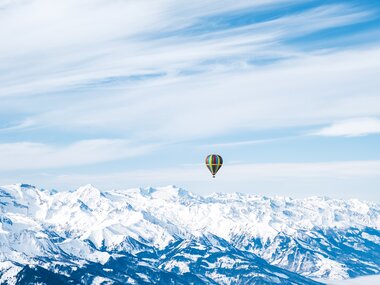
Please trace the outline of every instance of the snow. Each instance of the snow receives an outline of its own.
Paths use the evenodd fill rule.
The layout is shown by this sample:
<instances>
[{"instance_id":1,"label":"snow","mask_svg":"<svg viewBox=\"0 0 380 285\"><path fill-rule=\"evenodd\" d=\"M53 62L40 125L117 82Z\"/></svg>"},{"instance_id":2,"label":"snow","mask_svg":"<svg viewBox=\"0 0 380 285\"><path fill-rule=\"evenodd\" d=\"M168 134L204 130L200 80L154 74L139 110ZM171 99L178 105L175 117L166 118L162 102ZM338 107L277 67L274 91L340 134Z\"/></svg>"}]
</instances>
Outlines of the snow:
<instances>
[{"instance_id":1,"label":"snow","mask_svg":"<svg viewBox=\"0 0 380 285\"><path fill-rule=\"evenodd\" d=\"M312 274L309 275L309 277L331 276L335 276L340 279L344 279L349 278L349 276L345 269L342 265L335 261L330 260L318 254L319 260L316 266L318 270Z\"/></svg>"},{"instance_id":2,"label":"snow","mask_svg":"<svg viewBox=\"0 0 380 285\"><path fill-rule=\"evenodd\" d=\"M136 273L136 275L137 275L144 280L144 281L149 282L149 278L146 274L142 273Z\"/></svg>"},{"instance_id":3,"label":"snow","mask_svg":"<svg viewBox=\"0 0 380 285\"><path fill-rule=\"evenodd\" d=\"M288 278L288 276L284 274L280 273L274 273L275 275L281 278L286 279Z\"/></svg>"},{"instance_id":4,"label":"snow","mask_svg":"<svg viewBox=\"0 0 380 285\"><path fill-rule=\"evenodd\" d=\"M362 237L366 239L375 243L380 244L380 237L376 236L366 233L362 233Z\"/></svg>"},{"instance_id":5,"label":"snow","mask_svg":"<svg viewBox=\"0 0 380 285\"><path fill-rule=\"evenodd\" d=\"M133 279L129 277L126 281L126 284L137 284L137 282Z\"/></svg>"},{"instance_id":6,"label":"snow","mask_svg":"<svg viewBox=\"0 0 380 285\"><path fill-rule=\"evenodd\" d=\"M63 251L75 256L94 262L98 262L102 264L104 264L109 260L110 254L106 252L98 251L94 250L89 244L76 239L68 239L63 242L58 244L59 246Z\"/></svg>"},{"instance_id":7,"label":"snow","mask_svg":"<svg viewBox=\"0 0 380 285\"><path fill-rule=\"evenodd\" d=\"M188 265L186 262L173 260L165 264L165 270L172 271L174 268L177 269L179 273L183 274L189 272L190 272L190 270Z\"/></svg>"},{"instance_id":8,"label":"snow","mask_svg":"<svg viewBox=\"0 0 380 285\"><path fill-rule=\"evenodd\" d=\"M221 257L219 258L218 258L216 263L215 264L216 268L217 267L228 269L232 269L236 263L237 260L231 259L233 258L225 257Z\"/></svg>"},{"instance_id":9,"label":"snow","mask_svg":"<svg viewBox=\"0 0 380 285\"><path fill-rule=\"evenodd\" d=\"M4 261L6 262L0 262L0 284L7 283L5 284L11 285L15 285L16 283L16 279L15 277L17 274L21 269L21 267L15 265L8 261Z\"/></svg>"},{"instance_id":10,"label":"snow","mask_svg":"<svg viewBox=\"0 0 380 285\"><path fill-rule=\"evenodd\" d=\"M303 199L292 199L288 197L265 197L235 193L216 193L202 197L175 186L139 188L126 190L116 190L103 192L91 185L86 185L70 192L42 191L32 186L18 184L0 187L0 193L3 204L0 204L0 261L11 261L26 264L38 256L52 256L61 251L81 259L76 262L80 265L86 260L103 264L109 260L110 255L103 250L123 249L133 254L142 250L127 240L131 238L144 244L161 250L178 238L187 240L208 235L213 235L233 243L236 247L249 250L271 262L285 267L290 266L287 261L292 253L296 256L298 264L294 263L294 271L301 270L306 276L343 279L348 277L347 270L343 265L320 254L315 254L316 262L304 260L304 256L298 256L296 245L308 247L310 238L317 239L326 247L331 244L316 233L313 229L337 229L341 230L370 228L380 230L380 205L353 199L347 201L320 197L311 197ZM281 235L295 239L288 242L295 248L288 248L286 252L278 253L282 243ZM358 234L360 238L380 244L379 236L364 232ZM166 265L176 267L183 273L189 271L187 263L177 261ZM217 261L221 267L232 268L235 260L223 258ZM268 246L264 248L253 248L254 240L259 240ZM367 250L361 244L348 240L356 249ZM1 279L7 270L0 267ZM198 244L198 250L203 250L204 246ZM51 232L57 240L52 242ZM187 258L196 258L195 254Z\"/></svg>"},{"instance_id":11,"label":"snow","mask_svg":"<svg viewBox=\"0 0 380 285\"><path fill-rule=\"evenodd\" d=\"M113 281L106 278L100 277L98 276L94 278L91 284L94 285L110 285L115 283Z\"/></svg>"}]
</instances>

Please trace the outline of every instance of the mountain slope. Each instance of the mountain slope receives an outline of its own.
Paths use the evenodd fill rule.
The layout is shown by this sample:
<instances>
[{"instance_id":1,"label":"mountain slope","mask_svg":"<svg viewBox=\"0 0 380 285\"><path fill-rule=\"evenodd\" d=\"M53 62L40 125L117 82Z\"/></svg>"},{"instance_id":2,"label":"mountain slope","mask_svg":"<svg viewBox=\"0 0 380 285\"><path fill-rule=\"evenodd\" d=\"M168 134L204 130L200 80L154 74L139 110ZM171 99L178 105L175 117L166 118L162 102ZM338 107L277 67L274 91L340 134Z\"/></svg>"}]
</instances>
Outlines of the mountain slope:
<instances>
[{"instance_id":1,"label":"mountain slope","mask_svg":"<svg viewBox=\"0 0 380 285\"><path fill-rule=\"evenodd\" d=\"M227 194L215 194L203 197L172 186L158 188L134 189L102 192L88 184L72 192L57 192L41 190L26 184L0 187L0 284L21 284L31 276L38 276L44 270L48 270L58 278L68 277L66 283L73 282L80 284L124 284L128 279L130 284L171 284L251 284L315 284L311 280L301 276L317 278L338 279L380 273L380 207L376 204L352 200L346 201L314 197L303 199L295 199L280 197L269 198L235 193ZM35 267L25 267L28 263Z\"/></svg>"}]
</instances>

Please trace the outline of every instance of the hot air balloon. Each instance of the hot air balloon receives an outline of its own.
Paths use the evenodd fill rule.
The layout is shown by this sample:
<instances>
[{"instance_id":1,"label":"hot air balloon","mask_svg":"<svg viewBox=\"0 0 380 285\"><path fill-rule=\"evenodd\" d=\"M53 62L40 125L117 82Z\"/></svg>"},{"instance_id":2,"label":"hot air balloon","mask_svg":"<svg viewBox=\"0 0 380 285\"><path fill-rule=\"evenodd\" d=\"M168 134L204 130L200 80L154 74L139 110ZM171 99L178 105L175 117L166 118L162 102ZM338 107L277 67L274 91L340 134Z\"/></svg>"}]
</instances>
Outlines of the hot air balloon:
<instances>
[{"instance_id":1,"label":"hot air balloon","mask_svg":"<svg viewBox=\"0 0 380 285\"><path fill-rule=\"evenodd\" d=\"M215 175L221 167L223 163L223 160L221 156L216 154L211 154L207 156L205 162L208 169L209 169L213 176L214 179L215 177Z\"/></svg>"}]
</instances>

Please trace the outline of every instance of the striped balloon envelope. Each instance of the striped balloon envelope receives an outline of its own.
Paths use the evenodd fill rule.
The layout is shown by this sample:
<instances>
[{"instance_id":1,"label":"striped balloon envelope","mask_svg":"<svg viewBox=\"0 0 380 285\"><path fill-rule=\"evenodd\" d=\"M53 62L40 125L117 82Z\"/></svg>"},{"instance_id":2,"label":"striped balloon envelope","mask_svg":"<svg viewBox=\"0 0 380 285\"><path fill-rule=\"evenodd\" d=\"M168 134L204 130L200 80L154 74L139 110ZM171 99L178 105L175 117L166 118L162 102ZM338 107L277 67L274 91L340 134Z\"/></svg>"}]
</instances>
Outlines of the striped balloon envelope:
<instances>
[{"instance_id":1,"label":"striped balloon envelope","mask_svg":"<svg viewBox=\"0 0 380 285\"><path fill-rule=\"evenodd\" d=\"M223 163L223 160L221 156L216 154L211 154L207 156L205 162L208 169L209 169L215 179L215 175L221 167Z\"/></svg>"}]
</instances>

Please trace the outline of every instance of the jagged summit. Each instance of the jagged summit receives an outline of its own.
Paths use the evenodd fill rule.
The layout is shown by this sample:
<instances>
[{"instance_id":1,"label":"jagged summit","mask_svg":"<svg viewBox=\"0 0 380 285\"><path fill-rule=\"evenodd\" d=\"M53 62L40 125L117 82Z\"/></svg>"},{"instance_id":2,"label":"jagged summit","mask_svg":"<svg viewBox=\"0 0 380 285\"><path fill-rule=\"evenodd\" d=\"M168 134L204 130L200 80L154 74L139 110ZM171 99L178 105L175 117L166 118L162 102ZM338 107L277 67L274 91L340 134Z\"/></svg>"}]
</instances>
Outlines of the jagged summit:
<instances>
[{"instance_id":1,"label":"jagged summit","mask_svg":"<svg viewBox=\"0 0 380 285\"><path fill-rule=\"evenodd\" d=\"M360 201L356 199L344 200L316 197L297 199L285 197L266 197L236 193L216 193L203 197L172 185L154 188L150 187L125 190L102 191L89 184L72 191L55 192L42 191L35 187L17 184L0 187L0 271L3 276L14 276L21 272L38 273L44 270L21 270L23 264L37 265L67 275L67 268L61 272L65 266L81 268L79 272L97 272L93 265L105 266L109 262L112 270L117 270L117 264L134 264L124 258L135 260L137 266L134 270L151 270L151 276L166 274L172 278L184 278L189 272L196 275L186 276L197 284L214 284L209 280L218 280L219 284L228 284L237 277L227 268L241 268L233 269L243 277L251 271L258 280L286 285L284 277L298 279L300 284L314 284L300 276L316 278L343 278L380 273L380 208L378 204ZM261 264L266 271L260 273L253 264ZM110 272L101 278L116 278ZM126 275L137 282L141 277ZM5 277L0 277L1 285Z\"/></svg>"}]
</instances>

